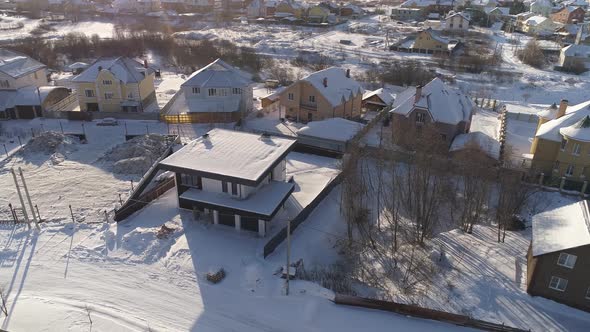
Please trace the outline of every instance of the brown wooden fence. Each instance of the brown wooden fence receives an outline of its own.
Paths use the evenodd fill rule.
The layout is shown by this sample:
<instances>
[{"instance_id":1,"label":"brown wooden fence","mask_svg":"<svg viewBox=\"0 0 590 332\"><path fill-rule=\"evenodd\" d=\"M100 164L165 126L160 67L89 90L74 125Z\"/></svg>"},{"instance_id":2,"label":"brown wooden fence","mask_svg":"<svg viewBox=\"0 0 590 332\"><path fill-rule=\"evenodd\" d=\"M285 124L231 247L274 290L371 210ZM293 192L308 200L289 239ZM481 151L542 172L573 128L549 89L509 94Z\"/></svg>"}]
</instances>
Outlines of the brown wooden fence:
<instances>
[{"instance_id":1,"label":"brown wooden fence","mask_svg":"<svg viewBox=\"0 0 590 332\"><path fill-rule=\"evenodd\" d=\"M500 324L474 319L468 316L441 311L432 309L424 308L418 306L372 299L339 294L335 294L334 303L342 305L347 305L393 312L402 315L434 320L461 326L478 329L486 331L499 332L528 332L531 331L512 327L504 324Z\"/></svg>"}]
</instances>

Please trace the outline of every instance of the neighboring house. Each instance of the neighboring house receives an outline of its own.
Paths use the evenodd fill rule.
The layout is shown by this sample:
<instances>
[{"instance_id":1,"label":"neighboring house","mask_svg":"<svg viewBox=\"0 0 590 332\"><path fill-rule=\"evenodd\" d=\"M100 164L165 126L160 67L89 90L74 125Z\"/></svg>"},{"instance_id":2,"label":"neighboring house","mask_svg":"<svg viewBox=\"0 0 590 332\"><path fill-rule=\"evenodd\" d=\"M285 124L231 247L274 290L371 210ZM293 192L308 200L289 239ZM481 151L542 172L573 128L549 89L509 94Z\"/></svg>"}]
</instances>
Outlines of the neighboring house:
<instances>
[{"instance_id":1,"label":"neighboring house","mask_svg":"<svg viewBox=\"0 0 590 332\"><path fill-rule=\"evenodd\" d=\"M583 181L590 177L590 100L573 106L568 106L568 100L562 100L558 108L550 109L539 113L539 121L531 148L532 160L532 169L547 176L562 177L564 176L572 180Z\"/></svg>"},{"instance_id":2,"label":"neighboring house","mask_svg":"<svg viewBox=\"0 0 590 332\"><path fill-rule=\"evenodd\" d=\"M182 91L188 108L188 112L198 114L202 119L196 122L218 123L235 122L242 118L253 110L253 93L252 86L253 82L250 75L226 63L219 58L212 63L193 73L181 86Z\"/></svg>"},{"instance_id":3,"label":"neighboring house","mask_svg":"<svg viewBox=\"0 0 590 332\"><path fill-rule=\"evenodd\" d=\"M542 16L532 16L524 21L522 27L522 31L527 34L532 35L541 35L545 36L553 34L557 27L557 25L550 19L546 17Z\"/></svg>"},{"instance_id":4,"label":"neighboring house","mask_svg":"<svg viewBox=\"0 0 590 332\"><path fill-rule=\"evenodd\" d=\"M339 15L345 17L357 18L363 15L363 9L358 6L350 3L345 5L340 8Z\"/></svg>"},{"instance_id":5,"label":"neighboring house","mask_svg":"<svg viewBox=\"0 0 590 332\"><path fill-rule=\"evenodd\" d=\"M363 94L362 104L362 108L371 111L380 111L385 108L392 106L395 99L396 94L389 90L384 88L382 88L372 91L368 91Z\"/></svg>"},{"instance_id":6,"label":"neighboring house","mask_svg":"<svg viewBox=\"0 0 590 332\"><path fill-rule=\"evenodd\" d=\"M458 42L450 40L441 36L431 28L427 28L427 29L419 31L416 37L409 37L400 41L398 44L391 46L391 49L397 51L431 54L451 54L458 44Z\"/></svg>"},{"instance_id":7,"label":"neighboring house","mask_svg":"<svg viewBox=\"0 0 590 332\"><path fill-rule=\"evenodd\" d=\"M308 22L313 23L323 23L327 22L329 14L330 15L330 10L322 6L316 5L308 9L307 18Z\"/></svg>"},{"instance_id":8,"label":"neighboring house","mask_svg":"<svg viewBox=\"0 0 590 332\"><path fill-rule=\"evenodd\" d=\"M484 10L485 12L488 16L490 22L492 22L505 21L510 19L510 8L506 7L495 7L493 8L485 8Z\"/></svg>"},{"instance_id":9,"label":"neighboring house","mask_svg":"<svg viewBox=\"0 0 590 332\"><path fill-rule=\"evenodd\" d=\"M580 7L584 9L585 10L587 10L589 6L589 4L587 0L569 0L561 2L561 5L566 6Z\"/></svg>"},{"instance_id":10,"label":"neighboring house","mask_svg":"<svg viewBox=\"0 0 590 332\"><path fill-rule=\"evenodd\" d=\"M66 88L53 86L48 86L47 73L46 65L39 62L24 54L6 49L0 48L0 118L23 119L30 119L36 117L42 116L42 110L62 100L70 95L70 91Z\"/></svg>"},{"instance_id":11,"label":"neighboring house","mask_svg":"<svg viewBox=\"0 0 590 332\"><path fill-rule=\"evenodd\" d=\"M453 12L448 15L447 15L444 20L445 24L444 25L444 30L468 30L469 28L470 21L468 17L463 13L459 12L457 13Z\"/></svg>"},{"instance_id":12,"label":"neighboring house","mask_svg":"<svg viewBox=\"0 0 590 332\"><path fill-rule=\"evenodd\" d=\"M524 23L527 19L534 16L538 16L531 12L524 12L515 15L515 23L514 23L516 30L523 31Z\"/></svg>"},{"instance_id":13,"label":"neighboring house","mask_svg":"<svg viewBox=\"0 0 590 332\"><path fill-rule=\"evenodd\" d=\"M406 145L413 141L425 126L429 126L437 131L441 139L449 146L457 135L469 132L474 106L471 100L464 94L448 87L438 77L424 86L411 87L398 95L390 112L391 116L393 139L397 144Z\"/></svg>"},{"instance_id":14,"label":"neighboring house","mask_svg":"<svg viewBox=\"0 0 590 332\"><path fill-rule=\"evenodd\" d=\"M566 6L550 15L551 19L555 22L566 24L571 24L575 22L582 23L584 20L585 13L586 13L584 9L580 7Z\"/></svg>"},{"instance_id":15,"label":"neighboring house","mask_svg":"<svg viewBox=\"0 0 590 332\"><path fill-rule=\"evenodd\" d=\"M532 238L527 255L527 290L531 295L543 297L590 312L590 223L588 203L585 199L558 208L535 215L532 220Z\"/></svg>"},{"instance_id":16,"label":"neighboring house","mask_svg":"<svg viewBox=\"0 0 590 332\"><path fill-rule=\"evenodd\" d=\"M246 16L250 18L266 17L266 10L265 1L263 0L252 0L247 4L246 9Z\"/></svg>"},{"instance_id":17,"label":"neighboring house","mask_svg":"<svg viewBox=\"0 0 590 332\"><path fill-rule=\"evenodd\" d=\"M391 10L391 18L397 20L418 20L422 18L423 18L425 12L423 8L415 8L397 7L393 7Z\"/></svg>"},{"instance_id":18,"label":"neighboring house","mask_svg":"<svg viewBox=\"0 0 590 332\"><path fill-rule=\"evenodd\" d=\"M578 67L583 66L587 69L590 69L590 45L572 44L561 49L559 58L558 65L564 68L575 69L580 68Z\"/></svg>"},{"instance_id":19,"label":"neighboring house","mask_svg":"<svg viewBox=\"0 0 590 332\"><path fill-rule=\"evenodd\" d=\"M276 6L274 15L279 17L283 17L289 14L296 18L301 19L303 15L304 9L301 4L294 1L289 0L285 0L280 2Z\"/></svg>"},{"instance_id":20,"label":"neighboring house","mask_svg":"<svg viewBox=\"0 0 590 332\"><path fill-rule=\"evenodd\" d=\"M549 17L550 15L553 11L553 6L550 0L536 0L530 4L530 12L534 13L534 14L542 16Z\"/></svg>"},{"instance_id":21,"label":"neighboring house","mask_svg":"<svg viewBox=\"0 0 590 332\"><path fill-rule=\"evenodd\" d=\"M285 158L295 145L296 140L221 129L213 129L206 134L192 141L159 163L158 168L175 173L176 192L179 208L210 214L214 223L257 232L261 236L265 236L270 222L293 192L295 184L287 182Z\"/></svg>"},{"instance_id":22,"label":"neighboring house","mask_svg":"<svg viewBox=\"0 0 590 332\"><path fill-rule=\"evenodd\" d=\"M298 122L306 122L337 117L349 119L360 118L363 90L360 84L351 77L350 70L335 67L331 67L311 74L297 81L279 92L272 95L272 99L267 103L265 108L278 108L288 118Z\"/></svg>"},{"instance_id":23,"label":"neighboring house","mask_svg":"<svg viewBox=\"0 0 590 332\"><path fill-rule=\"evenodd\" d=\"M72 83L76 86L81 111L99 112L142 112L156 100L154 85L154 70L132 59L125 57L117 57L115 58L101 58L96 61L80 74L72 79Z\"/></svg>"}]
</instances>

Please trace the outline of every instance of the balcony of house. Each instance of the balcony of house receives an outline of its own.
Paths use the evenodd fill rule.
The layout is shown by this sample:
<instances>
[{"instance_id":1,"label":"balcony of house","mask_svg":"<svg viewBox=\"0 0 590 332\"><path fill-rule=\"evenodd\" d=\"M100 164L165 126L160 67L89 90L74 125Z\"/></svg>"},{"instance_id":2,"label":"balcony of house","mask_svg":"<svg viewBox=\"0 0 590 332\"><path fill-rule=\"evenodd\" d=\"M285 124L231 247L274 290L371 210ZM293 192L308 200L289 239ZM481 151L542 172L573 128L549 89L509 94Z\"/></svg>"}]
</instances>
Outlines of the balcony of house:
<instances>
[{"instance_id":1,"label":"balcony of house","mask_svg":"<svg viewBox=\"0 0 590 332\"><path fill-rule=\"evenodd\" d=\"M317 111L318 108L317 103L305 102L301 102L300 104L300 108L307 110Z\"/></svg>"}]
</instances>

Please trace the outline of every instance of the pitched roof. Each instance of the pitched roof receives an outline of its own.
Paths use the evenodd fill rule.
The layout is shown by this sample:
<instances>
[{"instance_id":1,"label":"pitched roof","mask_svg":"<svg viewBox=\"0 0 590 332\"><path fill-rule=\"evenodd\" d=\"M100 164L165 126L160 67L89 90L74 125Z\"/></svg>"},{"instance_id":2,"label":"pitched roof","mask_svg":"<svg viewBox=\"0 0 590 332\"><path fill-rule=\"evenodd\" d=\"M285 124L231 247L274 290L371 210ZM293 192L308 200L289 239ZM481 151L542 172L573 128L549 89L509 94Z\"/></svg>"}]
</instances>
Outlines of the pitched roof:
<instances>
[{"instance_id":1,"label":"pitched roof","mask_svg":"<svg viewBox=\"0 0 590 332\"><path fill-rule=\"evenodd\" d=\"M557 142L561 141L560 129L562 128L569 127L590 114L590 100L573 106L568 106L564 115L559 118L549 121L541 125L534 136L536 137Z\"/></svg>"},{"instance_id":2,"label":"pitched roof","mask_svg":"<svg viewBox=\"0 0 590 332\"><path fill-rule=\"evenodd\" d=\"M346 69L335 67L331 67L326 69L315 72L303 78L302 80L310 83L321 93L332 106L340 105L344 100L346 101L350 100L352 95L353 97L363 92L363 90L360 84L352 78L346 76ZM324 86L324 79L327 79L327 86Z\"/></svg>"},{"instance_id":3,"label":"pitched roof","mask_svg":"<svg viewBox=\"0 0 590 332\"><path fill-rule=\"evenodd\" d=\"M478 147L488 156L494 159L499 160L500 154L500 144L498 141L482 132L476 131L468 133L457 135L454 139L449 150L451 152L455 151L459 151L470 147L470 144L474 144Z\"/></svg>"},{"instance_id":4,"label":"pitched roof","mask_svg":"<svg viewBox=\"0 0 590 332\"><path fill-rule=\"evenodd\" d=\"M388 106L388 105L392 105L395 99L396 96L397 95L388 89L381 88L373 91L368 91L363 94L363 100L365 100L373 96L378 96L383 103Z\"/></svg>"},{"instance_id":5,"label":"pitched roof","mask_svg":"<svg viewBox=\"0 0 590 332\"><path fill-rule=\"evenodd\" d=\"M567 56L574 57L582 57L586 58L586 57L590 56L590 46L588 45L576 44L572 44L568 46L567 46L562 49L563 54Z\"/></svg>"},{"instance_id":6,"label":"pitched roof","mask_svg":"<svg viewBox=\"0 0 590 332\"><path fill-rule=\"evenodd\" d=\"M407 116L416 108L428 110L435 123L436 122L451 124L457 124L463 121L469 121L473 111L473 103L467 96L460 92L449 88L438 78L436 78L421 88L421 94L416 102L416 88L412 87L401 93L397 97L390 112Z\"/></svg>"},{"instance_id":7,"label":"pitched roof","mask_svg":"<svg viewBox=\"0 0 590 332\"><path fill-rule=\"evenodd\" d=\"M529 18L524 21L524 24L532 26L536 26L541 24L547 20L548 20L548 18L543 16L537 15Z\"/></svg>"},{"instance_id":8,"label":"pitched roof","mask_svg":"<svg viewBox=\"0 0 590 332\"><path fill-rule=\"evenodd\" d=\"M135 60L125 57L110 57L108 58L101 58L96 61L80 74L72 79L73 82L95 82L98 76L99 70L106 70L110 72L119 80L126 84L129 83L136 83L140 82L148 75L154 72L152 68L144 68L144 65Z\"/></svg>"},{"instance_id":9,"label":"pitched roof","mask_svg":"<svg viewBox=\"0 0 590 332\"><path fill-rule=\"evenodd\" d=\"M532 251L534 257L550 253L578 247L586 245L590 245L590 225L588 205L585 199L577 202L535 215L532 220Z\"/></svg>"},{"instance_id":10,"label":"pitched roof","mask_svg":"<svg viewBox=\"0 0 590 332\"><path fill-rule=\"evenodd\" d=\"M252 83L251 76L248 74L228 64L220 59L218 59L213 62L193 73L181 86L196 87L200 87L204 88L209 87L239 87L248 85Z\"/></svg>"},{"instance_id":11,"label":"pitched roof","mask_svg":"<svg viewBox=\"0 0 590 332\"><path fill-rule=\"evenodd\" d=\"M0 71L14 78L17 78L47 67L45 65L39 62L24 54L6 49L0 48Z\"/></svg>"}]
</instances>

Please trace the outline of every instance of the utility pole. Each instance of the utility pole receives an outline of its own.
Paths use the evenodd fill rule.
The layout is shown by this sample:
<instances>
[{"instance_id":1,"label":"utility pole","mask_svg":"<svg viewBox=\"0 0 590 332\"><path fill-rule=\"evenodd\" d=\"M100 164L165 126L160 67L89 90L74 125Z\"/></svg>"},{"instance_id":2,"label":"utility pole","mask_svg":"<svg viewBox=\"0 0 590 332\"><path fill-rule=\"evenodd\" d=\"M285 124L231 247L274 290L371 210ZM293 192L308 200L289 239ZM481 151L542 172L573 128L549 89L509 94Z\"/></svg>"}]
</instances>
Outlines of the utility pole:
<instances>
[{"instance_id":1,"label":"utility pole","mask_svg":"<svg viewBox=\"0 0 590 332\"><path fill-rule=\"evenodd\" d=\"M291 234L290 228L291 220L288 220L287 231L287 253L286 280L286 294L288 297L289 293L289 287L290 267L290 232Z\"/></svg>"},{"instance_id":2,"label":"utility pole","mask_svg":"<svg viewBox=\"0 0 590 332\"><path fill-rule=\"evenodd\" d=\"M26 196L35 225L35 226L38 230L39 228L37 217L35 214L34 207L31 200L25 180L21 167L18 168L19 172Z\"/></svg>"},{"instance_id":3,"label":"utility pole","mask_svg":"<svg viewBox=\"0 0 590 332\"><path fill-rule=\"evenodd\" d=\"M26 208L18 182L15 170L13 169L15 168L11 168L11 170L15 184L19 198L25 219L30 230L31 227L29 218L27 213Z\"/></svg>"}]
</instances>

